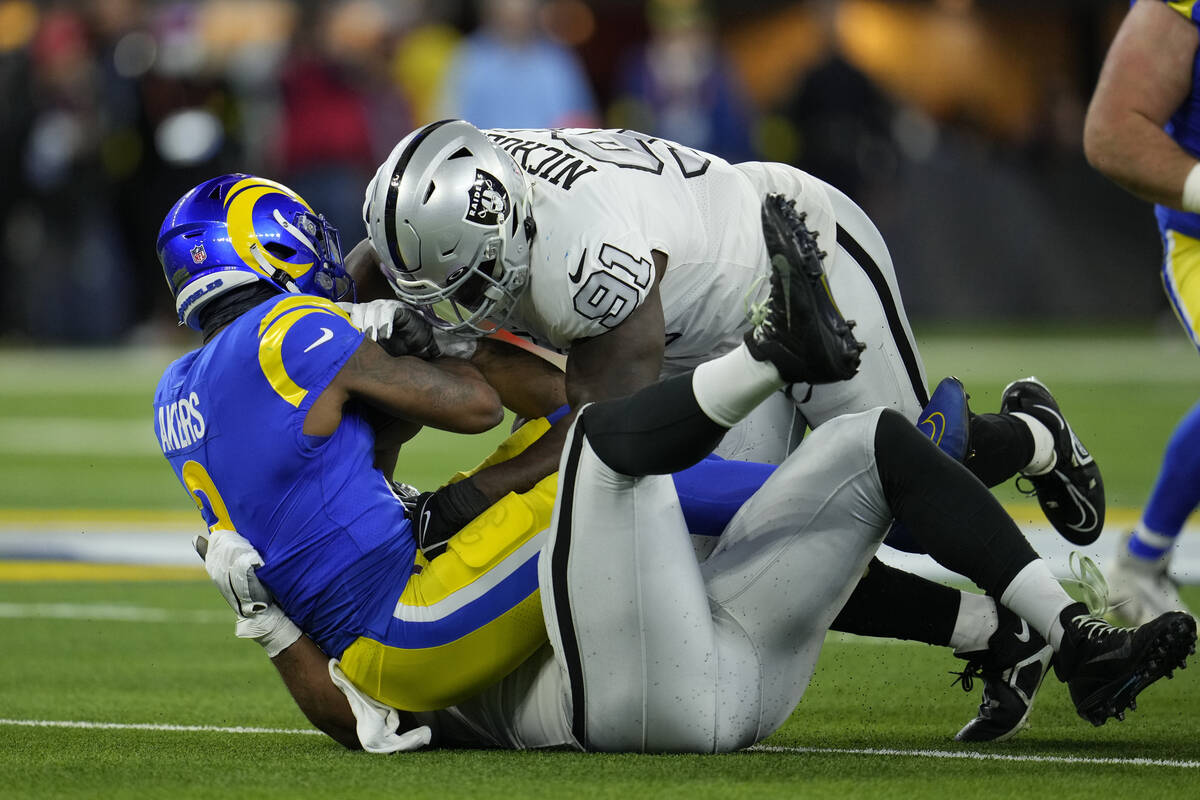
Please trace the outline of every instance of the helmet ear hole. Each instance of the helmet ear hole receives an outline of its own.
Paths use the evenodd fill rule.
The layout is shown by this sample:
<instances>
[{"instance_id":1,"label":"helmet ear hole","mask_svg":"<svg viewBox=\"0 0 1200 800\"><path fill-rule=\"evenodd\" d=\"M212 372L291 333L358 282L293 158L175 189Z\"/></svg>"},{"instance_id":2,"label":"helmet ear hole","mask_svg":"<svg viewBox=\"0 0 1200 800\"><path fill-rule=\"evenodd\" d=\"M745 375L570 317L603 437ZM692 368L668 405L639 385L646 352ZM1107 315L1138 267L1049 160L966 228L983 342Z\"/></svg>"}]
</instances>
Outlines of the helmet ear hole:
<instances>
[{"instance_id":1,"label":"helmet ear hole","mask_svg":"<svg viewBox=\"0 0 1200 800\"><path fill-rule=\"evenodd\" d=\"M277 258L285 260L294 256L297 251L293 248L287 246L278 242L272 241L263 245L264 249Z\"/></svg>"}]
</instances>

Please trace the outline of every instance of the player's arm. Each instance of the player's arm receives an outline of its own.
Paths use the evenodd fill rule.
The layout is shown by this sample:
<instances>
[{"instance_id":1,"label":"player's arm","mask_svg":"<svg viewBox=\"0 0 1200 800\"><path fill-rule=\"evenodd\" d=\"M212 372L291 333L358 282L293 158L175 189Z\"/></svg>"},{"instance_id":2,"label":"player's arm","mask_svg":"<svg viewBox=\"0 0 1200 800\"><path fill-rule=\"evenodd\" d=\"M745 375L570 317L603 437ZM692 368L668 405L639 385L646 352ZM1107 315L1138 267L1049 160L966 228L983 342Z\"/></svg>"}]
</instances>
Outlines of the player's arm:
<instances>
[{"instance_id":1,"label":"player's arm","mask_svg":"<svg viewBox=\"0 0 1200 800\"><path fill-rule=\"evenodd\" d=\"M394 299L395 295L386 280L381 269L379 256L372 246L368 238L363 238L343 259L343 267L355 282L356 301L360 303L378 299Z\"/></svg>"},{"instance_id":2,"label":"player's arm","mask_svg":"<svg viewBox=\"0 0 1200 800\"><path fill-rule=\"evenodd\" d=\"M289 692L306 718L317 728L348 749L355 750L362 749L356 729L356 720L346 697L334 684L328 673L328 656L307 636L302 635L298 640L271 659Z\"/></svg>"},{"instance_id":3,"label":"player's arm","mask_svg":"<svg viewBox=\"0 0 1200 800\"><path fill-rule=\"evenodd\" d=\"M1185 182L1198 161L1186 152L1163 130L1163 126L1185 100L1191 88L1193 63L1200 37L1194 24L1160 0L1138 0L1125 18L1108 53L1086 116L1084 135L1085 154L1093 167L1126 189L1147 201L1182 209ZM1200 195L1200 173L1194 180Z\"/></svg>"},{"instance_id":4,"label":"player's arm","mask_svg":"<svg viewBox=\"0 0 1200 800\"><path fill-rule=\"evenodd\" d=\"M666 256L656 251L653 255L658 279L639 306L620 325L601 335L572 343L566 366L565 393L572 408L576 409L585 403L628 395L656 381L660 373L665 345L665 323L657 285L666 267ZM521 486L515 491L525 491L550 472L557 470L566 435L575 415L574 410L554 424L550 430L513 459L481 471L474 476L474 483L494 501L503 495L504 486Z\"/></svg>"},{"instance_id":5,"label":"player's arm","mask_svg":"<svg viewBox=\"0 0 1200 800\"><path fill-rule=\"evenodd\" d=\"M374 341L365 338L310 408L304 423L304 433L311 435L331 435L341 420L343 406L351 399L357 399L385 414L419 424L459 433L478 433L492 428L503 419L503 408L496 392L473 365L459 359L440 359L434 362L426 362L414 357L391 357Z\"/></svg>"},{"instance_id":6,"label":"player's arm","mask_svg":"<svg viewBox=\"0 0 1200 800\"><path fill-rule=\"evenodd\" d=\"M312 724L348 749L367 749L373 752L390 752L414 749L428 743L428 728L423 728L411 714L384 706L366 697L338 671L339 678L345 685L340 688L334 681L334 666L325 653L286 616L257 577L256 568L263 565L263 559L250 542L233 529L219 528L192 540L210 578L235 615L237 637L254 641L263 647L298 706ZM409 732L397 736L401 726Z\"/></svg>"},{"instance_id":7,"label":"player's arm","mask_svg":"<svg viewBox=\"0 0 1200 800\"><path fill-rule=\"evenodd\" d=\"M479 339L470 363L479 369L488 383L497 391L504 406L525 419L545 416L567 403L564 374L557 366L535 354L515 345L496 339Z\"/></svg>"},{"instance_id":8,"label":"player's arm","mask_svg":"<svg viewBox=\"0 0 1200 800\"><path fill-rule=\"evenodd\" d=\"M643 301L621 324L602 335L572 343L566 367L566 389L569 402L574 408L589 402L615 398L630 394L656 381L661 370L665 347L665 323L657 279ZM666 257L655 250L653 256L659 280L665 268Z\"/></svg>"}]
</instances>

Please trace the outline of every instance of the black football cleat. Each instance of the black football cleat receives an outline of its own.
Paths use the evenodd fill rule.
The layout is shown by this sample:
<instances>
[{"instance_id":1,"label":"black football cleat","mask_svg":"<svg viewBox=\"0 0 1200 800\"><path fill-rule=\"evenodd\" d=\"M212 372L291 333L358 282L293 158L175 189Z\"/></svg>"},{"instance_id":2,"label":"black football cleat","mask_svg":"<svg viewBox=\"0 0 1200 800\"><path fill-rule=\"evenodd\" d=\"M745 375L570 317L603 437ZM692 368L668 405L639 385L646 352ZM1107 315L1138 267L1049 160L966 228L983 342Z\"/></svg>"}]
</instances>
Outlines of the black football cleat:
<instances>
[{"instance_id":1,"label":"black football cleat","mask_svg":"<svg viewBox=\"0 0 1200 800\"><path fill-rule=\"evenodd\" d=\"M966 724L954 737L959 742L1002 742L1014 736L1026 727L1038 691L1051 665L1053 650L1039 633L1031 629L1025 621L1007 609L1000 608L1001 627L989 638L987 650L957 654L969 662L962 673L958 673L964 690L972 691L974 678L981 677L984 685L982 699L977 716Z\"/></svg>"},{"instance_id":2,"label":"black football cleat","mask_svg":"<svg viewBox=\"0 0 1200 800\"><path fill-rule=\"evenodd\" d=\"M1059 679L1066 682L1078 714L1097 727L1113 717L1123 721L1125 710L1135 708L1138 694L1160 678L1171 678L1175 669L1186 667L1187 656L1195 652L1196 622L1188 613L1170 611L1137 628L1119 628L1089 614L1084 603L1075 603L1060 614L1064 629L1064 636L1055 661L1055 670Z\"/></svg>"},{"instance_id":3,"label":"black football cleat","mask_svg":"<svg viewBox=\"0 0 1200 800\"><path fill-rule=\"evenodd\" d=\"M805 226L804 215L795 212L794 203L777 194L770 194L765 198L762 209L762 225L770 263L770 292L767 299L750 310L752 328L745 333L744 341L755 360L772 362L786 383L822 384L846 380L856 375L864 345L853 336L854 322L844 319L830 291L822 263L826 254L817 247L816 235Z\"/></svg>"},{"instance_id":4,"label":"black football cleat","mask_svg":"<svg viewBox=\"0 0 1200 800\"><path fill-rule=\"evenodd\" d=\"M1058 404L1046 386L1035 378L1031 377L1010 383L1003 391L1000 413L1022 412L1041 422L1054 435L1056 459L1054 466L1047 472L1037 475L1024 475L1032 484L1032 488L1047 519L1064 538L1077 545L1089 545L1097 539L1103 527L1105 516L1105 492L1099 467L1064 418Z\"/></svg>"}]
</instances>

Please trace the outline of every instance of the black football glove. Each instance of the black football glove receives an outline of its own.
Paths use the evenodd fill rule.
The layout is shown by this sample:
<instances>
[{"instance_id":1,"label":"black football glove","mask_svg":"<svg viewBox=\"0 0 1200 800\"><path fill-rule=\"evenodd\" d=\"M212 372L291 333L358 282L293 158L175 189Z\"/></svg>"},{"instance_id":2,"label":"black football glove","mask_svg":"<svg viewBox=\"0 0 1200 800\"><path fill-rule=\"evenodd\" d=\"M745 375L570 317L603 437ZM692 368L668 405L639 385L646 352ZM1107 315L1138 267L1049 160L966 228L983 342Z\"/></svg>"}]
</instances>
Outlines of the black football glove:
<instances>
[{"instance_id":1,"label":"black football glove","mask_svg":"<svg viewBox=\"0 0 1200 800\"><path fill-rule=\"evenodd\" d=\"M418 546L427 559L431 560L445 551L450 538L491 506L490 500L475 486L472 480L468 478L435 491L420 494L410 514Z\"/></svg>"}]
</instances>

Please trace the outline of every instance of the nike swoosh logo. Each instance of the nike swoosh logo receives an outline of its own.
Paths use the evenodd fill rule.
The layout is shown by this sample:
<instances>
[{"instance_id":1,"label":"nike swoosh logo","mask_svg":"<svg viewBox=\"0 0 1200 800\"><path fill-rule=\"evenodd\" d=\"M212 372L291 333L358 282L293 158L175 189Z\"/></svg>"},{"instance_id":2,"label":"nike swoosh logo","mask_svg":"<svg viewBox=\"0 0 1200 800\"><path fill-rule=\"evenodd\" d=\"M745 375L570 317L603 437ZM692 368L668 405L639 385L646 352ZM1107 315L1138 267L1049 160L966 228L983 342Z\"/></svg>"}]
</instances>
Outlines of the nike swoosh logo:
<instances>
[{"instance_id":1,"label":"nike swoosh logo","mask_svg":"<svg viewBox=\"0 0 1200 800\"><path fill-rule=\"evenodd\" d=\"M1070 439L1074 457L1077 466L1081 466L1091 462L1092 458L1089 453L1075 434L1073 430L1062 415L1049 406L1038 404L1033 407L1043 410L1053 416L1058 422L1061 428L1065 429ZM1053 432L1057 437L1057 432Z\"/></svg>"},{"instance_id":2,"label":"nike swoosh logo","mask_svg":"<svg viewBox=\"0 0 1200 800\"><path fill-rule=\"evenodd\" d=\"M1019 642L1026 643L1030 642L1030 636L1031 636L1027 621L1023 619L1021 621L1021 631L1014 636Z\"/></svg>"},{"instance_id":3,"label":"nike swoosh logo","mask_svg":"<svg viewBox=\"0 0 1200 800\"><path fill-rule=\"evenodd\" d=\"M1099 524L1099 516L1095 508L1077 488L1068 482L1065 475L1056 471L1066 487L1068 496L1073 501L1080 516L1079 522L1068 523L1068 527L1080 532L1090 532Z\"/></svg>"},{"instance_id":4,"label":"nike swoosh logo","mask_svg":"<svg viewBox=\"0 0 1200 800\"><path fill-rule=\"evenodd\" d=\"M568 276L571 283L577 283L580 281L587 253L587 249L585 248L575 271Z\"/></svg>"},{"instance_id":5,"label":"nike swoosh logo","mask_svg":"<svg viewBox=\"0 0 1200 800\"><path fill-rule=\"evenodd\" d=\"M922 432L926 434L935 445L939 444L946 427L946 420L944 414L937 410L918 422L918 427Z\"/></svg>"},{"instance_id":6,"label":"nike swoosh logo","mask_svg":"<svg viewBox=\"0 0 1200 800\"><path fill-rule=\"evenodd\" d=\"M303 352L306 353L323 344L333 338L333 333L330 329L322 327L321 329L323 333L320 337L306 348Z\"/></svg>"}]
</instances>

